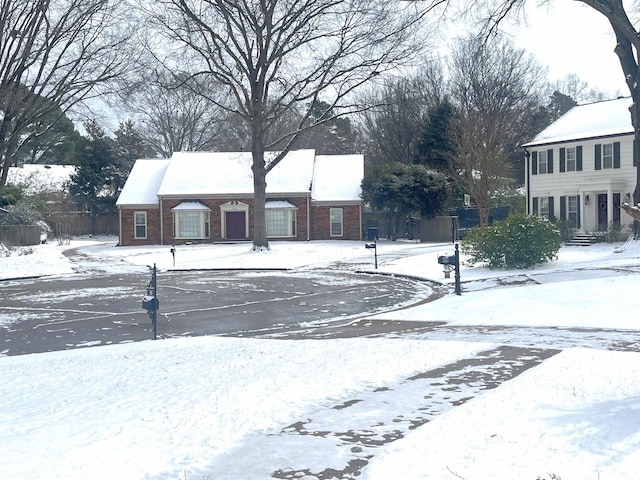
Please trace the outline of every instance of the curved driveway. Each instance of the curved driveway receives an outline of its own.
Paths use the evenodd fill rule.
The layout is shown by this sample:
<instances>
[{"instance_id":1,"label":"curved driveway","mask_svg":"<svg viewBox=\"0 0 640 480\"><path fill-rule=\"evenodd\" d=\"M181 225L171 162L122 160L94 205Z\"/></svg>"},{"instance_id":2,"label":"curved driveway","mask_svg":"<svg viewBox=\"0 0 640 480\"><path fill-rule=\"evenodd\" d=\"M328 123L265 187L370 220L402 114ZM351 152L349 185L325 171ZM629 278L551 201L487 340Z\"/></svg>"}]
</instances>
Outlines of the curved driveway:
<instances>
[{"instance_id":1,"label":"curved driveway","mask_svg":"<svg viewBox=\"0 0 640 480\"><path fill-rule=\"evenodd\" d=\"M275 271L213 271L159 272L157 278L160 307L157 318L157 337L205 335L209 334L250 336L291 332L301 328L318 327L383 311L424 300L434 293L428 284L404 278L348 272L336 270L297 272ZM146 340L152 338L152 328L149 316L141 307L141 299L152 275L125 274L121 275L79 276L17 280L4 282L0 291L0 354L13 355L59 350L78 347Z\"/></svg>"}]
</instances>

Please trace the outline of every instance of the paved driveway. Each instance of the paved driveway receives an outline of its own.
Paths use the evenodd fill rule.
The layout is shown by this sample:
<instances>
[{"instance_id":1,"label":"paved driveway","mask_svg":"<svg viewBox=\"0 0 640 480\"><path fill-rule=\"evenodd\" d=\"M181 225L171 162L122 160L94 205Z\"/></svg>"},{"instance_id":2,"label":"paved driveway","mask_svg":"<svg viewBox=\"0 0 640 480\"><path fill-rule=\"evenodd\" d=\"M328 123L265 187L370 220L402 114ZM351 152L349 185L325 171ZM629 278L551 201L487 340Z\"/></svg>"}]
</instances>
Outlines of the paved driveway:
<instances>
[{"instance_id":1,"label":"paved driveway","mask_svg":"<svg viewBox=\"0 0 640 480\"><path fill-rule=\"evenodd\" d=\"M283 332L331 324L356 318L365 313L380 312L429 298L434 292L428 284L411 279L331 270L299 272L273 271L201 271L158 273L157 281L160 306L157 327L158 337L216 334L243 336ZM151 275L127 274L123 275L99 275L20 280L4 282L0 291L0 354L11 355L59 350L78 347L146 340L152 338L151 319L141 307L141 299Z\"/></svg>"}]
</instances>

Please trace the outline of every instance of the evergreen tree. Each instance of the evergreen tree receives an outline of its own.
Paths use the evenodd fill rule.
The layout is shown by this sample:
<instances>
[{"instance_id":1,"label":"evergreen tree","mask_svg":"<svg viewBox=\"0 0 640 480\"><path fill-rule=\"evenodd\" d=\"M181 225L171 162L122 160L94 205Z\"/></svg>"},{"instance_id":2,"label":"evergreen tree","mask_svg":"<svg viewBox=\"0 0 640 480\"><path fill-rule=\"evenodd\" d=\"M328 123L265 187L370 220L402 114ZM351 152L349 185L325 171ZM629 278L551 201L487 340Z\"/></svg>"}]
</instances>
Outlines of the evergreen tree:
<instances>
[{"instance_id":1,"label":"evergreen tree","mask_svg":"<svg viewBox=\"0 0 640 480\"><path fill-rule=\"evenodd\" d=\"M311 108L310 119L305 123L316 126L314 128L301 134L296 144L296 148L314 148L317 154L328 155L350 154L355 152L356 134L352 127L351 120L347 117L342 117L336 116L330 105L325 102L318 101Z\"/></svg>"},{"instance_id":2,"label":"evergreen tree","mask_svg":"<svg viewBox=\"0 0 640 480\"><path fill-rule=\"evenodd\" d=\"M418 146L418 151L415 158L414 163L424 165L437 170L445 172L451 171L452 165L452 161L455 157L455 143L452 132L452 125L451 121L455 114L453 106L447 99L430 109L428 113L421 141Z\"/></svg>"},{"instance_id":3,"label":"evergreen tree","mask_svg":"<svg viewBox=\"0 0 640 480\"><path fill-rule=\"evenodd\" d=\"M27 131L28 139L23 144L15 156L18 164L26 163L31 164L71 164L75 163L76 144L81 138L73 123L60 109L56 108L40 123L28 127Z\"/></svg>"},{"instance_id":4,"label":"evergreen tree","mask_svg":"<svg viewBox=\"0 0 640 480\"><path fill-rule=\"evenodd\" d=\"M104 129L98 125L95 120L90 120L84 124L87 134L80 142L77 154L76 172L70 177L69 192L74 196L79 207L93 216L115 213L115 201L117 197L117 192L114 187L114 178L113 167L116 162L116 150L114 141L105 135Z\"/></svg>"},{"instance_id":5,"label":"evergreen tree","mask_svg":"<svg viewBox=\"0 0 640 480\"><path fill-rule=\"evenodd\" d=\"M120 123L118 129L114 132L115 138L115 152L113 163L110 168L113 181L112 185L115 197L117 197L121 191L133 165L137 159L146 158L153 155L152 151L131 119L126 121Z\"/></svg>"},{"instance_id":6,"label":"evergreen tree","mask_svg":"<svg viewBox=\"0 0 640 480\"><path fill-rule=\"evenodd\" d=\"M386 218L388 236L393 240L397 239L402 233L402 227L413 214L425 217L430 217L440 212L448 199L450 191L448 180L444 174L427 168L421 165L408 165L398 162L374 166L364 179L362 184L363 200L382 213Z\"/></svg>"}]
</instances>

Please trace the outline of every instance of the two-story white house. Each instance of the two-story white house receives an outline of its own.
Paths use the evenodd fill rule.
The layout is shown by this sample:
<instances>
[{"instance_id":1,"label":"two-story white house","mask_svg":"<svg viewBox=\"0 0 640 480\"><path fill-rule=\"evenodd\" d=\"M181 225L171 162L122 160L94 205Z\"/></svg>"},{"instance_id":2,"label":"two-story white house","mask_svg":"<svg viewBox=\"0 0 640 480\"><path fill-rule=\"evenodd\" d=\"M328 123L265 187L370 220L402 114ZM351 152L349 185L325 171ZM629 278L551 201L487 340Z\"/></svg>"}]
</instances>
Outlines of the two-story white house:
<instances>
[{"instance_id":1,"label":"two-story white house","mask_svg":"<svg viewBox=\"0 0 640 480\"><path fill-rule=\"evenodd\" d=\"M522 146L525 151L526 192L528 213L553 219L565 220L572 227L584 232L605 231L612 222L620 222L624 227L634 220L619 207L621 203L628 202L635 188L637 159L634 153L634 138L629 109L632 102L629 97L576 106L536 136L534 140Z\"/></svg>"}]
</instances>

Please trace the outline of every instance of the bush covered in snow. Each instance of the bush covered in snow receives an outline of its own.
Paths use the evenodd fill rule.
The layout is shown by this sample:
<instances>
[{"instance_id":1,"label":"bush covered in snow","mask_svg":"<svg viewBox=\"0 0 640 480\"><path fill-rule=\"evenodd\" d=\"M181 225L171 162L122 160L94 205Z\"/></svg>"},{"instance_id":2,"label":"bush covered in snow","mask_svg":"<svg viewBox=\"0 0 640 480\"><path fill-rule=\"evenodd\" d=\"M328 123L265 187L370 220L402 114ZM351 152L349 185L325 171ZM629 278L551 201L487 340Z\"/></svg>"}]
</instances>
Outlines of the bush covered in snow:
<instances>
[{"instance_id":1,"label":"bush covered in snow","mask_svg":"<svg viewBox=\"0 0 640 480\"><path fill-rule=\"evenodd\" d=\"M513 215L502 221L498 221L486 228L477 227L468 231L462 243L462 251L470 257L472 263L486 263L489 268L526 268L555 259L561 245L561 234L557 227L546 219L530 215L519 214Z\"/></svg>"}]
</instances>

